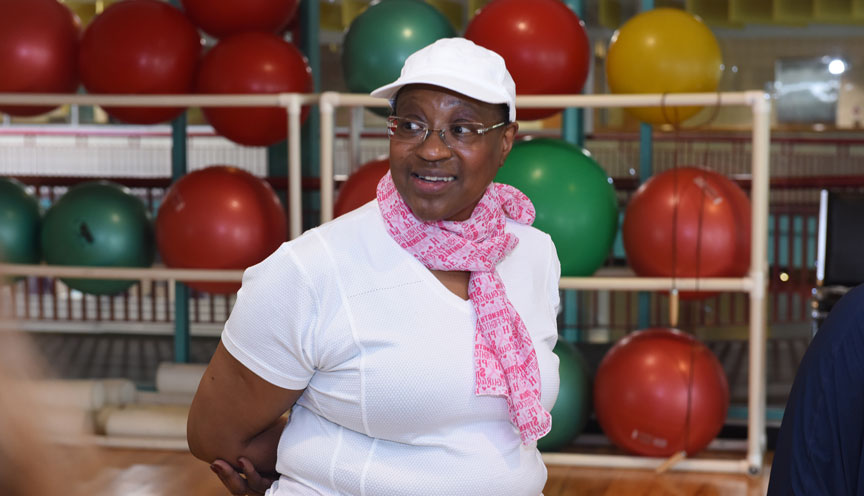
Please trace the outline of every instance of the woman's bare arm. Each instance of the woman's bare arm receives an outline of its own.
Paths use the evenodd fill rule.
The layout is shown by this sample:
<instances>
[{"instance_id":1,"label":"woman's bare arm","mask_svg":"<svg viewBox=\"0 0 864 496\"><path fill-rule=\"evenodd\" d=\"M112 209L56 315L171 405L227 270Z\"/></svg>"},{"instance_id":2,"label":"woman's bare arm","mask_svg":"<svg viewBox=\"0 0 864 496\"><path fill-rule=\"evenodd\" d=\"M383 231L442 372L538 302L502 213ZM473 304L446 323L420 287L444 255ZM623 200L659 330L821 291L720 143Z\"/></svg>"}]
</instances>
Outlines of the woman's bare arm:
<instances>
[{"instance_id":1,"label":"woman's bare arm","mask_svg":"<svg viewBox=\"0 0 864 496\"><path fill-rule=\"evenodd\" d=\"M190 450L194 456L209 463L221 458L239 469L238 458L245 457L261 473L275 473L276 451L280 435L285 424L283 414L292 407L303 391L280 388L259 377L234 358L220 343L202 378L192 403L187 423L187 438Z\"/></svg>"}]
</instances>

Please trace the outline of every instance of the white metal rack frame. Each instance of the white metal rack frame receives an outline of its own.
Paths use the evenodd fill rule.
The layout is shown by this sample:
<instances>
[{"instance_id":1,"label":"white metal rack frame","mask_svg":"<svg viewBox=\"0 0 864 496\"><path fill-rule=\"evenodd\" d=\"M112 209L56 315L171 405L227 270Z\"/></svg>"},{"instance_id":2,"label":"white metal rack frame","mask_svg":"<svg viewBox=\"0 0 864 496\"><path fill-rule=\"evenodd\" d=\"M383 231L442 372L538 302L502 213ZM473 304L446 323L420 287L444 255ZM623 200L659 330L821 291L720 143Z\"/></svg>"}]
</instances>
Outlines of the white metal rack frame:
<instances>
[{"instance_id":1,"label":"white metal rack frame","mask_svg":"<svg viewBox=\"0 0 864 496\"><path fill-rule=\"evenodd\" d=\"M752 112L752 168L751 201L752 211L751 266L747 276L740 278L683 278L597 277L561 278L560 289L611 290L667 290L734 291L748 293L750 298L749 329L748 432L746 457L739 459L694 458L677 460L670 468L675 470L758 474L762 469L765 450L765 361L768 210L770 121L771 102L767 94L759 91L721 93L685 94L520 96L517 105L543 107L595 107L708 106L714 105L750 107ZM386 106L386 101L363 95L326 92L319 95L303 94L240 95L161 95L157 96L123 95L0 94L0 105L55 105L70 104L116 106L284 107L288 115L288 167L289 237L293 239L301 233L300 111L303 105L318 104L320 113L321 163L321 223L329 221L333 215L334 183L333 178L334 112L337 107ZM167 280L239 280L242 272L197 269L139 268L53 267L41 265L18 265L0 264L0 274L116 279ZM656 468L669 466L669 459L572 453L545 453L544 460L550 464L601 467Z\"/></svg>"},{"instance_id":2,"label":"white metal rack frame","mask_svg":"<svg viewBox=\"0 0 864 496\"><path fill-rule=\"evenodd\" d=\"M739 459L685 458L670 464L668 459L626 456L568 453L547 453L543 454L545 463L578 466L658 469L668 467L676 470L756 474L762 471L766 444L765 423L765 367L767 255L769 172L770 117L771 103L768 94L758 91L697 94L586 95L517 96L517 106L544 107L641 107L678 106L744 106L752 108L752 115L751 266L746 278L685 278L674 280L669 278L613 277L564 277L560 282L561 289L664 290L734 291L750 293L749 335L748 432L746 457ZM333 150L334 112L336 107L385 106L387 102L364 95L325 92L321 94L319 105L321 116L321 222L329 221L333 214Z\"/></svg>"},{"instance_id":3,"label":"white metal rack frame","mask_svg":"<svg viewBox=\"0 0 864 496\"><path fill-rule=\"evenodd\" d=\"M284 107L287 112L288 136L288 188L287 193L289 212L289 236L292 240L302 232L301 166L300 145L301 114L302 106L318 103L318 95L288 93L280 94L230 95L117 95L0 93L0 105L77 105L161 107Z\"/></svg>"},{"instance_id":4,"label":"white metal rack frame","mask_svg":"<svg viewBox=\"0 0 864 496\"><path fill-rule=\"evenodd\" d=\"M286 109L288 129L288 177L287 186L289 239L295 238L302 233L301 116L302 106L316 104L319 96L315 94L301 94L287 93L283 94L227 95L116 95L0 93L0 105L83 105L161 107L281 107ZM241 281L243 270L175 269L162 267L134 268L75 267L0 263L0 274L12 276L81 277L108 279L164 280L170 281L187 280L210 281Z\"/></svg>"}]
</instances>

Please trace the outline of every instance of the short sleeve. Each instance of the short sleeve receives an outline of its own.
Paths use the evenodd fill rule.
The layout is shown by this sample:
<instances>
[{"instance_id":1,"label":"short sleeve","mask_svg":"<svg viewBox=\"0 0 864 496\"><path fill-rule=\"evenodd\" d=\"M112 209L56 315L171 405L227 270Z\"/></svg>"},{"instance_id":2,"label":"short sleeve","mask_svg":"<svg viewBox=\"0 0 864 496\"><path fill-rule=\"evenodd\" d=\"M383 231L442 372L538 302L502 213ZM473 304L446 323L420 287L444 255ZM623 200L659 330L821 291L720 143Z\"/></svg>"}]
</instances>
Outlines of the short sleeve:
<instances>
[{"instance_id":1,"label":"short sleeve","mask_svg":"<svg viewBox=\"0 0 864 496\"><path fill-rule=\"evenodd\" d=\"M283 244L280 248L262 262L247 269L244 273L236 301L222 332L222 343L230 354L258 376L279 387L298 390L307 386L316 368L315 336L318 320L317 297L308 278L292 251L290 244Z\"/></svg>"},{"instance_id":2,"label":"short sleeve","mask_svg":"<svg viewBox=\"0 0 864 496\"><path fill-rule=\"evenodd\" d=\"M549 262L547 275L548 279L547 289L548 287L549 303L553 310L553 315L557 316L561 310L559 285L560 287L561 267L560 262L555 245L550 236L548 239L549 251Z\"/></svg>"},{"instance_id":3,"label":"short sleeve","mask_svg":"<svg viewBox=\"0 0 864 496\"><path fill-rule=\"evenodd\" d=\"M548 252L547 260L545 265L537 265L544 268L545 272L546 303L550 320L555 325L555 329L551 332L545 335L543 342L550 350L554 349L558 339L557 321L558 315L561 309L559 284L560 280L560 264L554 244L550 237L546 234L546 243L548 247Z\"/></svg>"}]
</instances>

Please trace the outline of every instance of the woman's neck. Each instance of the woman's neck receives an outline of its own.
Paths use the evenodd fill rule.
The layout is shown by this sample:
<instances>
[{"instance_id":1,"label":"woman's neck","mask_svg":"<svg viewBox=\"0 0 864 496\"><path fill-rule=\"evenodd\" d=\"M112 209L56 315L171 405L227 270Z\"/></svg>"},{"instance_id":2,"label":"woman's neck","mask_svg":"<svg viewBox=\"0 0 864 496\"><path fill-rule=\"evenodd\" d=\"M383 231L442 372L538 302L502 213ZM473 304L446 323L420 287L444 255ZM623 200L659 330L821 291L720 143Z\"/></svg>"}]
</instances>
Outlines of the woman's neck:
<instances>
[{"instance_id":1,"label":"woman's neck","mask_svg":"<svg viewBox=\"0 0 864 496\"><path fill-rule=\"evenodd\" d=\"M468 300L468 285L470 276L470 272L466 271L452 271L430 270L435 277L449 290L464 300Z\"/></svg>"}]
</instances>

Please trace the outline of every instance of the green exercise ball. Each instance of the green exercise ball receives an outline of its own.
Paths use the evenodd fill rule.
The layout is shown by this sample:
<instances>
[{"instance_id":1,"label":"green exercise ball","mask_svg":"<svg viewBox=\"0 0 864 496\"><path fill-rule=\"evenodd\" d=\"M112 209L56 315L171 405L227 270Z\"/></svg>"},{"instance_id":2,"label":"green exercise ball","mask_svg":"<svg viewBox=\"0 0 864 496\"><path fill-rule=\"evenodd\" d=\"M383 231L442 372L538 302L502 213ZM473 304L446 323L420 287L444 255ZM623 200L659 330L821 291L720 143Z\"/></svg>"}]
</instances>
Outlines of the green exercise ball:
<instances>
[{"instance_id":1,"label":"green exercise ball","mask_svg":"<svg viewBox=\"0 0 864 496\"><path fill-rule=\"evenodd\" d=\"M148 267L153 263L155 252L154 233L150 214L142 201L131 194L126 187L106 181L98 181L79 184L73 187L49 208L44 217L42 229L42 253L46 263L54 265L116 267ZM99 295L121 293L137 281L131 280L72 279L62 279L70 287L86 293Z\"/></svg>"},{"instance_id":2,"label":"green exercise ball","mask_svg":"<svg viewBox=\"0 0 864 496\"><path fill-rule=\"evenodd\" d=\"M40 263L40 252L39 248L41 213L37 199L26 191L25 186L18 181L10 178L0 178L0 262L8 263L31 264Z\"/></svg>"},{"instance_id":3,"label":"green exercise ball","mask_svg":"<svg viewBox=\"0 0 864 496\"><path fill-rule=\"evenodd\" d=\"M402 66L409 55L439 39L457 36L455 30L448 19L433 6L420 0L383 0L370 6L352 21L345 35L341 60L346 85L350 92L368 93L377 88L395 81L400 75ZM370 111L385 116L389 114L389 108L369 107Z\"/></svg>"},{"instance_id":4,"label":"green exercise ball","mask_svg":"<svg viewBox=\"0 0 864 496\"><path fill-rule=\"evenodd\" d=\"M538 441L537 446L540 451L557 451L566 446L583 430L587 421L590 401L591 397L587 366L581 354L576 347L569 343L559 339L553 350L560 360L559 369L560 384L558 397L551 412L552 424L550 432Z\"/></svg>"},{"instance_id":5,"label":"green exercise ball","mask_svg":"<svg viewBox=\"0 0 864 496\"><path fill-rule=\"evenodd\" d=\"M537 214L534 226L550 235L556 247L561 264L562 276L590 276L603 264L610 252L618 228L618 211L616 195L610 179L600 165L591 158L588 152L574 145L558 139L535 139L515 143L504 165L494 180L515 186L528 196L534 204Z\"/></svg>"}]
</instances>

